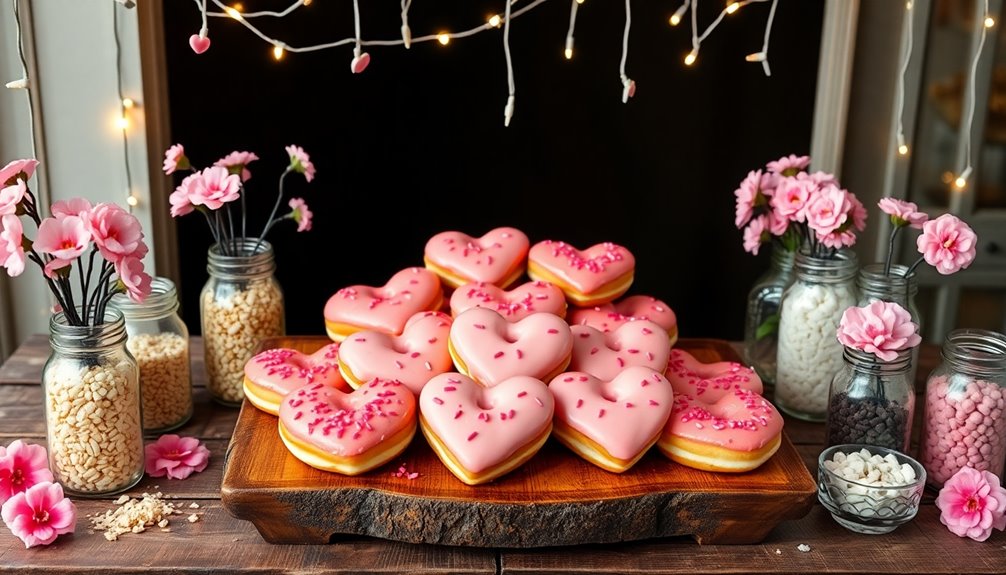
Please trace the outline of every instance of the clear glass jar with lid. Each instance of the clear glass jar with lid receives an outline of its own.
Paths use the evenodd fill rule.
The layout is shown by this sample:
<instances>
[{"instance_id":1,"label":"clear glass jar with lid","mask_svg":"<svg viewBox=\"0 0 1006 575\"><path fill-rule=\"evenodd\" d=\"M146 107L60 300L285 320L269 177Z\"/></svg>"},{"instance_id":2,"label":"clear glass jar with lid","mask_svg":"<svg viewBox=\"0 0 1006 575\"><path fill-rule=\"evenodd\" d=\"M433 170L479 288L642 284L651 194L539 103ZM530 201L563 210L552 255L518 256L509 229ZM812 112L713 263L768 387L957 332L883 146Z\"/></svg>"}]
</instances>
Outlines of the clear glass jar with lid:
<instances>
[{"instance_id":1,"label":"clear glass jar with lid","mask_svg":"<svg viewBox=\"0 0 1006 575\"><path fill-rule=\"evenodd\" d=\"M1004 414L1006 399L1006 336L997 332L974 329L953 330L946 336L942 349L942 362L928 377L926 386L925 409L919 459L927 472L929 485L938 488L964 466L1001 475L1006 457L1006 418Z\"/></svg>"},{"instance_id":2,"label":"clear glass jar with lid","mask_svg":"<svg viewBox=\"0 0 1006 575\"><path fill-rule=\"evenodd\" d=\"M123 313L128 337L126 344L130 352L136 359L139 369L143 407L143 430L149 433L159 433L178 428L189 420L193 411L193 403L188 329L177 313L179 305L175 284L167 278L157 277L152 280L151 293L142 303L133 302L124 294L114 295L111 304Z\"/></svg>"},{"instance_id":3,"label":"clear glass jar with lid","mask_svg":"<svg viewBox=\"0 0 1006 575\"><path fill-rule=\"evenodd\" d=\"M755 282L748 295L745 325L744 354L744 361L753 368L768 387L775 383L778 336L779 308L783 292L794 280L794 261L795 253L777 245L772 249L769 269Z\"/></svg>"},{"instance_id":4,"label":"clear glass jar with lid","mask_svg":"<svg viewBox=\"0 0 1006 575\"><path fill-rule=\"evenodd\" d=\"M920 314L915 300L918 292L917 275L913 272L906 276L908 266L895 264L890 267L889 273L885 273L885 263L875 263L864 266L860 269L856 279L856 284L859 294L858 306L865 306L875 301L881 301L897 303L908 311L912 320L918 327L918 333L922 333L922 326ZM909 381L914 385L918 363L919 345L912 348L911 362L908 373Z\"/></svg>"}]
</instances>

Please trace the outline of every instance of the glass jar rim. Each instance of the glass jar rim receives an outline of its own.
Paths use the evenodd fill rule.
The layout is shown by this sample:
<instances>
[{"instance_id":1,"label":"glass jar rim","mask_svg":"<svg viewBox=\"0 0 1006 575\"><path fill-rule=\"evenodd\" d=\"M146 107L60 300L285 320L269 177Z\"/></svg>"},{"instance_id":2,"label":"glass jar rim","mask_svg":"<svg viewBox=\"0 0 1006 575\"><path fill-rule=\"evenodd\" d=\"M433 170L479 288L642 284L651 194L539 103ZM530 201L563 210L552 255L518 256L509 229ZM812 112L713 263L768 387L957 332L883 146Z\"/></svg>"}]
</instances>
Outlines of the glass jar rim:
<instances>
[{"instance_id":1,"label":"glass jar rim","mask_svg":"<svg viewBox=\"0 0 1006 575\"><path fill-rule=\"evenodd\" d=\"M1000 374L1006 373L1006 336L995 331L971 328L952 330L947 334L942 349L943 360L966 372Z\"/></svg>"},{"instance_id":2,"label":"glass jar rim","mask_svg":"<svg viewBox=\"0 0 1006 575\"><path fill-rule=\"evenodd\" d=\"M843 345L843 358L850 363L856 366L879 371L893 372L906 371L910 368L912 358L913 348L909 348L897 351L897 357L891 361L886 361L878 357L873 353Z\"/></svg>"},{"instance_id":3,"label":"glass jar rim","mask_svg":"<svg viewBox=\"0 0 1006 575\"><path fill-rule=\"evenodd\" d=\"M117 294L111 298L111 305L120 310L127 319L136 319L160 317L174 313L179 306L176 287L173 281L168 278L159 276L151 279L151 292L143 302L135 302L125 294Z\"/></svg>"},{"instance_id":4,"label":"glass jar rim","mask_svg":"<svg viewBox=\"0 0 1006 575\"><path fill-rule=\"evenodd\" d=\"M913 272L907 276L902 275L910 268L901 264L891 264L891 275L884 273L885 263L873 263L860 267L856 280L856 284L862 291L879 292L895 288L906 291L909 296L916 296L918 291L917 273ZM900 274L892 275L896 272L901 272Z\"/></svg>"},{"instance_id":5,"label":"glass jar rim","mask_svg":"<svg viewBox=\"0 0 1006 575\"><path fill-rule=\"evenodd\" d=\"M858 257L854 251L847 249L842 249L835 252L834 257L826 258L813 256L804 250L798 251L795 256L794 267L798 278L812 281L826 279L830 282L839 282L853 279L856 275L858 270Z\"/></svg>"},{"instance_id":6,"label":"glass jar rim","mask_svg":"<svg viewBox=\"0 0 1006 575\"><path fill-rule=\"evenodd\" d=\"M124 313L112 306L105 308L104 321L96 325L73 326L68 323L66 314L62 311L53 314L50 318L50 344L54 349L65 352L86 349L97 350L110 348L125 343L127 336Z\"/></svg>"},{"instance_id":7,"label":"glass jar rim","mask_svg":"<svg viewBox=\"0 0 1006 575\"><path fill-rule=\"evenodd\" d=\"M223 253L219 242L209 247L207 261L207 272L212 276L225 279L235 279L240 280L262 278L271 275L275 270L274 250L272 244L263 239L260 244L258 238L234 238L230 243L236 250L237 255L227 255Z\"/></svg>"}]
</instances>

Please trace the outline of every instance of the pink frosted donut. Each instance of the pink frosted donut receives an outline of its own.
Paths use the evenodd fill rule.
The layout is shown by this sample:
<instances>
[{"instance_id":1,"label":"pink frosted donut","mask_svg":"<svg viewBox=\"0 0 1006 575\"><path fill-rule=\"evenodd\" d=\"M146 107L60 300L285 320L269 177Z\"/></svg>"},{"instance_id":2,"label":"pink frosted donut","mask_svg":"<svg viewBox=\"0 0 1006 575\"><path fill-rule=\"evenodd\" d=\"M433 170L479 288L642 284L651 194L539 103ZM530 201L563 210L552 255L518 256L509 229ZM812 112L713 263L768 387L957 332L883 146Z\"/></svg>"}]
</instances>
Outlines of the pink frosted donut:
<instances>
[{"instance_id":1,"label":"pink frosted donut","mask_svg":"<svg viewBox=\"0 0 1006 575\"><path fill-rule=\"evenodd\" d=\"M492 230L477 238L455 231L442 232L429 239L425 247L424 262L426 267L437 274L447 286L455 287L474 282L483 282L506 288L523 274L530 241L523 232L511 227L500 227Z\"/></svg>"},{"instance_id":2,"label":"pink frosted donut","mask_svg":"<svg viewBox=\"0 0 1006 575\"><path fill-rule=\"evenodd\" d=\"M374 331L363 331L355 333L343 341L338 358L339 369L349 385L356 388L373 379L398 380L417 395L425 384L434 376L452 369L453 365L448 349L451 318L442 312L419 312L409 319L400 337Z\"/></svg>"},{"instance_id":3,"label":"pink frosted donut","mask_svg":"<svg viewBox=\"0 0 1006 575\"><path fill-rule=\"evenodd\" d=\"M611 380L600 379L582 372L565 372L550 381L549 388L555 398L556 406L554 433L561 442L585 459L604 469L617 473L624 472L637 462L658 439L671 413L673 393L671 386L659 372L636 365L622 370Z\"/></svg>"},{"instance_id":4,"label":"pink frosted donut","mask_svg":"<svg viewBox=\"0 0 1006 575\"><path fill-rule=\"evenodd\" d=\"M454 317L473 307L481 307L497 311L509 321L517 321L533 313L542 312L551 313L560 317L565 317L567 307L564 294L556 287L548 282L530 281L508 291L484 282L466 284L455 290L450 300L451 313Z\"/></svg>"},{"instance_id":5,"label":"pink frosted donut","mask_svg":"<svg viewBox=\"0 0 1006 575\"><path fill-rule=\"evenodd\" d=\"M412 267L397 272L384 286L378 287L358 285L340 289L327 301L324 311L326 330L331 340L341 341L352 333L363 330L373 330L395 335L400 334L409 318L419 311L439 310L442 304L443 294L438 277L433 273L421 267Z\"/></svg>"},{"instance_id":6,"label":"pink frosted donut","mask_svg":"<svg viewBox=\"0 0 1006 575\"><path fill-rule=\"evenodd\" d=\"M734 362L703 364L686 352L674 349L666 375L675 392L673 411L657 445L664 455L677 462L687 466L708 471L745 472L756 468L769 459L781 446L782 418L773 406L759 394L762 388L761 381L753 371Z\"/></svg>"},{"instance_id":7,"label":"pink frosted donut","mask_svg":"<svg viewBox=\"0 0 1006 575\"><path fill-rule=\"evenodd\" d=\"M611 331L624 323L640 320L650 320L668 332L672 346L678 338L676 314L666 303L653 297L642 295L634 295L613 303L604 304L588 308L576 308L570 311L569 320L570 325L587 325L604 332Z\"/></svg>"},{"instance_id":8,"label":"pink frosted donut","mask_svg":"<svg viewBox=\"0 0 1006 575\"><path fill-rule=\"evenodd\" d=\"M545 384L534 378L523 376L509 377L489 389L458 373L446 373L435 377L424 387L419 400L421 429L435 452L447 468L462 481L470 485L485 483L517 468L533 456L544 444L552 429L554 401Z\"/></svg>"},{"instance_id":9,"label":"pink frosted donut","mask_svg":"<svg viewBox=\"0 0 1006 575\"><path fill-rule=\"evenodd\" d=\"M245 395L254 406L273 415L278 415L280 401L291 391L315 383L346 390L350 389L339 373L338 365L339 355L339 344L332 343L311 354L305 354L294 349L278 348L262 351L251 358L245 363L243 384Z\"/></svg>"},{"instance_id":10,"label":"pink frosted donut","mask_svg":"<svg viewBox=\"0 0 1006 575\"><path fill-rule=\"evenodd\" d=\"M581 306L599 305L616 299L627 291L634 279L635 259L628 249L609 242L598 244L581 251L563 242L546 240L533 245L528 254L528 274L532 279L550 282L560 288L574 305Z\"/></svg>"},{"instance_id":11,"label":"pink frosted donut","mask_svg":"<svg viewBox=\"0 0 1006 575\"><path fill-rule=\"evenodd\" d=\"M667 367L671 349L669 339L666 332L653 322L643 320L624 324L611 332L605 334L592 327L581 325L570 326L573 339L573 351L569 369L573 371L582 371L604 380L614 379L619 372L631 366L643 366L662 373Z\"/></svg>"},{"instance_id":12,"label":"pink frosted donut","mask_svg":"<svg viewBox=\"0 0 1006 575\"><path fill-rule=\"evenodd\" d=\"M415 398L408 388L395 381L375 380L349 393L319 384L310 385L292 392L282 401L279 412L279 435L285 445L295 457L310 466L318 469L352 475L363 473L386 462L400 453L407 447L415 434L417 417Z\"/></svg>"}]
</instances>

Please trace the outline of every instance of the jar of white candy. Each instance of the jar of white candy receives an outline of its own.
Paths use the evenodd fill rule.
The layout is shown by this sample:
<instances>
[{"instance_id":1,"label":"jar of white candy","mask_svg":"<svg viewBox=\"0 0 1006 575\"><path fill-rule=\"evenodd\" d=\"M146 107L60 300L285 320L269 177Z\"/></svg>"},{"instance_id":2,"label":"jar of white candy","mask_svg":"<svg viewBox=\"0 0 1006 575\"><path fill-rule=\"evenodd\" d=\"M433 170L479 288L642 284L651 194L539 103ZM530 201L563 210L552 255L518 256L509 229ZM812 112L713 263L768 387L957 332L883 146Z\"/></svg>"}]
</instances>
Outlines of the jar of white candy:
<instances>
[{"instance_id":1,"label":"jar of white candy","mask_svg":"<svg viewBox=\"0 0 1006 575\"><path fill-rule=\"evenodd\" d=\"M835 336L843 312L858 301L854 281L858 267L857 258L851 250L840 250L831 257L815 257L800 251L795 257L796 280L784 293L781 301L776 382L774 399L779 409L794 417L812 421L824 421L827 414L830 382L842 366L843 348Z\"/></svg>"}]
</instances>

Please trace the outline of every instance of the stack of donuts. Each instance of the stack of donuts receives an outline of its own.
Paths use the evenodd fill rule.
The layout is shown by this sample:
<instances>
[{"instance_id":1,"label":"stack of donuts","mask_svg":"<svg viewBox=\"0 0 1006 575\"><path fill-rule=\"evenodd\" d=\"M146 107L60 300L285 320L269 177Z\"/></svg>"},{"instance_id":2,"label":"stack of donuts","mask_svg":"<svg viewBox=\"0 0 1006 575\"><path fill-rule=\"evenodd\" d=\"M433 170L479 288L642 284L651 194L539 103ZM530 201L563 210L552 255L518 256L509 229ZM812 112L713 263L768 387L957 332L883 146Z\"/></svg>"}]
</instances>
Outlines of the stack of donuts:
<instances>
[{"instance_id":1,"label":"stack of donuts","mask_svg":"<svg viewBox=\"0 0 1006 575\"><path fill-rule=\"evenodd\" d=\"M488 482L521 466L552 436L583 459L613 473L627 472L653 445L674 462L707 471L742 472L757 468L775 453L781 442L782 417L761 395L762 382L750 368L731 362L704 364L673 346L677 340L676 316L668 305L652 297L637 295L619 300L633 283L635 260L629 249L607 242L580 250L562 241L544 240L532 246L524 232L504 226L476 238L454 230L435 235L425 245L424 266L400 270L382 287L355 285L337 290L323 309L327 334L335 342L310 355L287 349L267 349L247 362L244 383L246 397L258 408L279 417L279 436L295 457L316 468L351 475L363 473L387 462L407 447L419 429L444 465L460 480L471 485Z\"/></svg>"}]
</instances>

